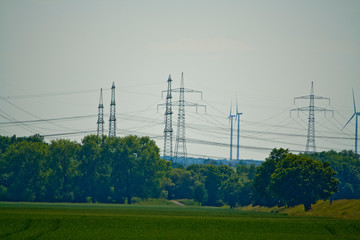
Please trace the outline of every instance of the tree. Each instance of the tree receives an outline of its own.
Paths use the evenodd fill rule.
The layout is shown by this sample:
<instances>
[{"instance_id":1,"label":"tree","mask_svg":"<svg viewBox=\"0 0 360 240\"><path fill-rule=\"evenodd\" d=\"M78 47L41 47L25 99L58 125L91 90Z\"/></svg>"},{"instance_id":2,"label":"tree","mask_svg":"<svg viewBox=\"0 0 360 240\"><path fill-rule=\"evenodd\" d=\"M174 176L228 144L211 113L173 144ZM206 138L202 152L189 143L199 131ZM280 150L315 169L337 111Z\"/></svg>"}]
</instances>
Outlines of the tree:
<instances>
[{"instance_id":1,"label":"tree","mask_svg":"<svg viewBox=\"0 0 360 240\"><path fill-rule=\"evenodd\" d=\"M22 141L14 144L10 145L2 156L1 163L3 166L0 173L6 180L3 185L8 191L9 200L20 201L37 201L41 200L42 188L42 184L44 177L44 164L48 146L45 143L41 142Z\"/></svg>"},{"instance_id":2,"label":"tree","mask_svg":"<svg viewBox=\"0 0 360 240\"><path fill-rule=\"evenodd\" d=\"M258 167L257 172L255 176L253 185L254 189L254 193L253 197L254 205L259 205L271 207L279 203L279 199L274 195L273 191L271 191L270 186L271 176L275 171L277 165L279 161L285 157L289 152L289 151L281 148L279 149L273 149L268 158Z\"/></svg>"},{"instance_id":3,"label":"tree","mask_svg":"<svg viewBox=\"0 0 360 240\"><path fill-rule=\"evenodd\" d=\"M200 204L204 204L207 200L207 194L206 190L205 185L199 182L199 183L196 184L194 191L194 197L193 197L195 201L196 201Z\"/></svg>"},{"instance_id":4,"label":"tree","mask_svg":"<svg viewBox=\"0 0 360 240\"><path fill-rule=\"evenodd\" d=\"M330 198L331 195L337 191L337 187L338 181L333 177L336 173L327 162L323 163L314 160L309 157L300 155L288 154L276 164L276 168L273 174L271 175L269 189L272 191L289 206L297 204L303 204L306 212L311 208L311 204L314 204L317 200Z\"/></svg>"},{"instance_id":5,"label":"tree","mask_svg":"<svg viewBox=\"0 0 360 240\"><path fill-rule=\"evenodd\" d=\"M191 170L186 170L182 168L172 168L169 173L169 177L172 183L167 185L166 189L168 192L168 198L171 199L181 199L185 198L189 199L193 197L196 183L197 179L197 175Z\"/></svg>"},{"instance_id":6,"label":"tree","mask_svg":"<svg viewBox=\"0 0 360 240\"><path fill-rule=\"evenodd\" d=\"M84 137L79 154L79 158L80 162L79 167L80 174L79 181L79 188L82 189L78 200L83 201L97 201L97 198L104 199L106 194L102 192L108 190L109 186L106 186L106 177L110 174L109 170L109 164L106 164L101 157L102 145L102 140L99 136L93 135L89 135Z\"/></svg>"},{"instance_id":7,"label":"tree","mask_svg":"<svg viewBox=\"0 0 360 240\"><path fill-rule=\"evenodd\" d=\"M240 193L241 189L243 186L240 180L240 178L239 176L234 174L228 180L224 182L222 187L223 197L223 201L231 207L229 208L234 208L238 202L239 201Z\"/></svg>"},{"instance_id":8,"label":"tree","mask_svg":"<svg viewBox=\"0 0 360 240\"><path fill-rule=\"evenodd\" d=\"M332 150L331 151L311 154L309 156L314 159L323 162L329 162L331 167L337 172L335 178L339 180L339 191L333 195L332 199L360 199L360 162L359 155L354 153L353 151L348 151L344 150L340 152L336 152Z\"/></svg>"},{"instance_id":9,"label":"tree","mask_svg":"<svg viewBox=\"0 0 360 240\"><path fill-rule=\"evenodd\" d=\"M217 166L213 165L206 165L205 172L204 174L206 178L205 179L205 186L207 191L208 197L206 205L212 206L216 206L223 205L218 201L221 199L220 194L220 189L222 178L221 174Z\"/></svg>"},{"instance_id":10,"label":"tree","mask_svg":"<svg viewBox=\"0 0 360 240\"><path fill-rule=\"evenodd\" d=\"M128 204L132 204L132 197L148 198L149 197L159 197L162 185L161 184L165 178L166 171L168 171L170 165L167 161L160 159L159 149L153 140L151 140L147 137L128 136L117 140L113 155L111 179L111 183L114 187L115 198L120 201L126 197Z\"/></svg>"},{"instance_id":11,"label":"tree","mask_svg":"<svg viewBox=\"0 0 360 240\"><path fill-rule=\"evenodd\" d=\"M46 185L47 193L45 197L47 201L74 201L75 190L78 186L75 186L75 179L78 175L78 168L79 162L78 157L80 146L78 143L68 140L60 139L51 141L47 157L47 178Z\"/></svg>"}]
</instances>

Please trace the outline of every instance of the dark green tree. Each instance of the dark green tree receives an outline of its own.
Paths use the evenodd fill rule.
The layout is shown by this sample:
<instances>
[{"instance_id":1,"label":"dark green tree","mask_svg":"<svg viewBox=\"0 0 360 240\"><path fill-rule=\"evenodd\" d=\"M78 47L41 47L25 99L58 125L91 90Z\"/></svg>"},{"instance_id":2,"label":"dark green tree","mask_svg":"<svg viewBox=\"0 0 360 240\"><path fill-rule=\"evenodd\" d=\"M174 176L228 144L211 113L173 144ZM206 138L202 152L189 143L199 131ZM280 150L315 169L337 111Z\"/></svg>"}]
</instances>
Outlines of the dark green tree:
<instances>
[{"instance_id":1,"label":"dark green tree","mask_svg":"<svg viewBox=\"0 0 360 240\"><path fill-rule=\"evenodd\" d=\"M49 201L74 201L75 195L79 190L75 183L76 179L78 176L78 168L79 162L78 158L80 147L78 143L68 140L62 139L51 141L47 157L46 165L47 169L46 176L46 195L44 200Z\"/></svg>"},{"instance_id":2,"label":"dark green tree","mask_svg":"<svg viewBox=\"0 0 360 240\"><path fill-rule=\"evenodd\" d=\"M223 204L220 201L221 197L220 186L221 188L222 179L223 179L218 167L214 165L206 165L204 174L205 176L205 185L208 196L207 202L206 205L213 206L219 206Z\"/></svg>"},{"instance_id":3,"label":"dark green tree","mask_svg":"<svg viewBox=\"0 0 360 240\"><path fill-rule=\"evenodd\" d=\"M306 212L311 208L311 204L314 204L317 200L324 199L329 199L337 190L338 181L333 177L336 173L330 166L330 164L326 162L322 163L305 156L290 154L287 155L277 163L275 171L271 176L271 179L269 187L271 191L272 191L289 206L297 204L303 204Z\"/></svg>"},{"instance_id":4,"label":"dark green tree","mask_svg":"<svg viewBox=\"0 0 360 240\"><path fill-rule=\"evenodd\" d=\"M269 207L279 204L279 198L274 195L273 191L271 191L270 187L271 175L275 172L278 162L285 158L289 151L281 148L279 149L273 149L266 161L261 164L258 168L254 180L253 186L254 190L253 199L253 204L256 205L268 206Z\"/></svg>"},{"instance_id":5,"label":"dark green tree","mask_svg":"<svg viewBox=\"0 0 360 240\"><path fill-rule=\"evenodd\" d=\"M339 180L339 191L333 195L333 200L340 199L360 199L360 162L359 155L354 153L353 151L348 151L344 150L340 152L338 152L331 150L332 151L311 154L310 157L316 160L323 162L329 162L331 167L337 172L335 178Z\"/></svg>"},{"instance_id":6,"label":"dark green tree","mask_svg":"<svg viewBox=\"0 0 360 240\"><path fill-rule=\"evenodd\" d=\"M194 195L193 197L195 201L196 201L200 204L204 204L207 200L208 197L206 189L204 184L198 182L195 187L194 191Z\"/></svg>"},{"instance_id":7,"label":"dark green tree","mask_svg":"<svg viewBox=\"0 0 360 240\"><path fill-rule=\"evenodd\" d=\"M115 150L112 165L111 182L114 187L115 199L122 201L125 197L130 205L133 197L145 198L154 197L159 197L161 193L161 185L170 166L170 165L167 161L160 159L159 150L154 141L146 137L128 136L121 139L117 142L117 146Z\"/></svg>"},{"instance_id":8,"label":"dark green tree","mask_svg":"<svg viewBox=\"0 0 360 240\"><path fill-rule=\"evenodd\" d=\"M168 193L168 198L171 199L181 199L185 198L190 199L193 197L194 193L195 186L197 181L197 175L192 170L188 170L181 168L172 168L169 173L169 178L171 182L166 188L166 189Z\"/></svg>"},{"instance_id":9,"label":"dark green tree","mask_svg":"<svg viewBox=\"0 0 360 240\"><path fill-rule=\"evenodd\" d=\"M223 200L224 202L230 206L230 208L234 208L239 201L240 196L240 192L243 186L238 175L235 174L230 177L230 178L223 182L222 190Z\"/></svg>"},{"instance_id":10,"label":"dark green tree","mask_svg":"<svg viewBox=\"0 0 360 240\"><path fill-rule=\"evenodd\" d=\"M20 201L40 201L43 193L44 168L45 158L48 148L47 144L42 142L23 141L10 145L2 155L0 165L2 165L0 174L6 179L3 183L3 188L7 189L9 200Z\"/></svg>"},{"instance_id":11,"label":"dark green tree","mask_svg":"<svg viewBox=\"0 0 360 240\"><path fill-rule=\"evenodd\" d=\"M79 180L78 185L81 190L81 195L77 199L80 201L89 201L93 202L100 201L107 197L109 190L109 184L107 184L107 179L110 174L109 164L108 164L102 160L105 160L101 158L102 146L102 138L98 136L94 135L88 135L83 138L81 148L79 154L79 159L80 163L78 168L80 172L80 176Z\"/></svg>"}]
</instances>

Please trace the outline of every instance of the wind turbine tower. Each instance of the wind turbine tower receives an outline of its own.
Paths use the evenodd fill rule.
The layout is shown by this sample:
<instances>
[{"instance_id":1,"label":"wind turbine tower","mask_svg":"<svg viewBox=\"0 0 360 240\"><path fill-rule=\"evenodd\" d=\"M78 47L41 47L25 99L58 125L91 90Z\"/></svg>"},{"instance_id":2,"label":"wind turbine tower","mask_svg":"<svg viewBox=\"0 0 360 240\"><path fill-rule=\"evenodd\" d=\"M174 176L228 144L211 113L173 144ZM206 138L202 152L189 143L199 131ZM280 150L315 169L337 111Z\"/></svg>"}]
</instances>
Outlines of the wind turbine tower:
<instances>
[{"instance_id":1,"label":"wind turbine tower","mask_svg":"<svg viewBox=\"0 0 360 240\"><path fill-rule=\"evenodd\" d=\"M232 115L232 107L230 107L230 113L228 119L229 119L230 127L230 162L232 159L232 154L233 150L232 152L233 140L233 119L235 116L236 115Z\"/></svg>"},{"instance_id":2,"label":"wind turbine tower","mask_svg":"<svg viewBox=\"0 0 360 240\"><path fill-rule=\"evenodd\" d=\"M240 132L240 116L244 113L239 113L238 110L238 103L236 103L236 116L235 121L236 119L238 124L237 127L237 160L239 160L239 148Z\"/></svg>"},{"instance_id":3,"label":"wind turbine tower","mask_svg":"<svg viewBox=\"0 0 360 240\"><path fill-rule=\"evenodd\" d=\"M116 123L115 108L116 104L115 103L115 86L114 82L113 82L111 90L111 97L110 110L109 127L109 137L116 137Z\"/></svg>"},{"instance_id":4,"label":"wind turbine tower","mask_svg":"<svg viewBox=\"0 0 360 240\"><path fill-rule=\"evenodd\" d=\"M355 116L356 116L355 127L355 154L359 153L357 151L358 135L358 117L360 114L360 112L357 112L356 109L355 99L354 95L354 91L352 89L353 99L354 109L354 113L348 121L344 126L342 129L343 130L354 117Z\"/></svg>"},{"instance_id":5,"label":"wind turbine tower","mask_svg":"<svg viewBox=\"0 0 360 240\"><path fill-rule=\"evenodd\" d=\"M101 137L104 133L104 125L103 112L104 108L103 103L103 98L102 89L101 87L100 96L100 97L98 109L98 113L97 130L97 135Z\"/></svg>"}]
</instances>

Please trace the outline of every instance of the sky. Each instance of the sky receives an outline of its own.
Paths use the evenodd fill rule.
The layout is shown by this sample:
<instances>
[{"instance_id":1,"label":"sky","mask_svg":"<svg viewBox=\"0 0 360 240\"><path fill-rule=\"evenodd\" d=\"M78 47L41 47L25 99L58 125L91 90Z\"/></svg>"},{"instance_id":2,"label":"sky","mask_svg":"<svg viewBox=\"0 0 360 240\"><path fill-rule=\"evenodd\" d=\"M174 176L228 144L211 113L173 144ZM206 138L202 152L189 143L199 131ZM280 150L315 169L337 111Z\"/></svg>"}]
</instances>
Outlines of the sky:
<instances>
[{"instance_id":1,"label":"sky","mask_svg":"<svg viewBox=\"0 0 360 240\"><path fill-rule=\"evenodd\" d=\"M303 1L168 1L156 0L152 1L38 0L0 0L0 136L28 136L38 133L45 136L46 141L62 138L70 139L78 142L87 134L96 134L97 112L101 87L104 95L105 129L107 134L112 82L116 87L117 136L134 135L152 137L163 152L164 107L157 104L163 104L162 91L167 89L167 78L171 75L173 88L179 88L182 71L184 75L185 88L201 91L203 95L186 92L184 100L206 105L206 110L186 107L186 121L187 155L197 157L230 158L230 126L228 117L231 109L242 113L240 120L240 159L264 160L273 148L287 148L296 153L305 150L308 121L308 111L291 112L292 108L309 107L309 100L299 99L294 103L294 97L309 95L313 81L315 95L327 97L332 101L315 100L315 106L334 111L326 113L315 112L315 135L317 151L337 150L354 150L355 118L341 131L354 112L352 90L354 89L356 104L360 110L360 1L307 0ZM236 158L237 121L234 126L233 159ZM177 131L177 107L174 106L173 124L175 136ZM178 98L178 93L173 93L174 101Z\"/></svg>"}]
</instances>

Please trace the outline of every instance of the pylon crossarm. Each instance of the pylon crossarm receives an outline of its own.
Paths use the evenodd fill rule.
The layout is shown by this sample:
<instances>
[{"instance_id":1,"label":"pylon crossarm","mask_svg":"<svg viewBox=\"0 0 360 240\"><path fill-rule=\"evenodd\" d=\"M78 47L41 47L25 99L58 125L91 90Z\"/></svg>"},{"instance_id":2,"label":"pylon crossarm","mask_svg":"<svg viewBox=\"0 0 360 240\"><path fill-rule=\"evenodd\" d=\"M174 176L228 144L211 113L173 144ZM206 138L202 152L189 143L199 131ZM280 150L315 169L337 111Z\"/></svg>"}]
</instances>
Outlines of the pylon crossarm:
<instances>
[{"instance_id":1,"label":"pylon crossarm","mask_svg":"<svg viewBox=\"0 0 360 240\"><path fill-rule=\"evenodd\" d=\"M310 97L310 95L306 95L306 96L295 97L294 99L294 103L295 105L295 101L299 99L309 99Z\"/></svg>"},{"instance_id":2,"label":"pylon crossarm","mask_svg":"<svg viewBox=\"0 0 360 240\"><path fill-rule=\"evenodd\" d=\"M303 107L291 109L290 112L295 111L308 111L309 109L308 105L307 107Z\"/></svg>"},{"instance_id":3,"label":"pylon crossarm","mask_svg":"<svg viewBox=\"0 0 360 240\"><path fill-rule=\"evenodd\" d=\"M328 112L335 111L330 109L318 107L314 106L314 111L330 111Z\"/></svg>"},{"instance_id":4,"label":"pylon crossarm","mask_svg":"<svg viewBox=\"0 0 360 240\"><path fill-rule=\"evenodd\" d=\"M165 106L166 108L166 103L162 104L158 104L157 107L157 113L159 109L159 107L161 107Z\"/></svg>"},{"instance_id":5,"label":"pylon crossarm","mask_svg":"<svg viewBox=\"0 0 360 240\"><path fill-rule=\"evenodd\" d=\"M309 98L313 97L313 99L322 100L328 100L330 105L330 98L324 97L313 95L314 96L308 95L304 96L296 97L294 99L294 105L296 100L305 99L311 99Z\"/></svg>"},{"instance_id":6,"label":"pylon crossarm","mask_svg":"<svg viewBox=\"0 0 360 240\"><path fill-rule=\"evenodd\" d=\"M203 92L201 91L191 89L185 88L182 91L183 91L187 93L200 93L201 97L202 100L203 97ZM176 93L181 91L181 90L181 88L175 88L177 89L172 89L171 92L174 93L174 92ZM167 90L163 90L161 93L161 97L164 98L164 93L167 93Z\"/></svg>"}]
</instances>

